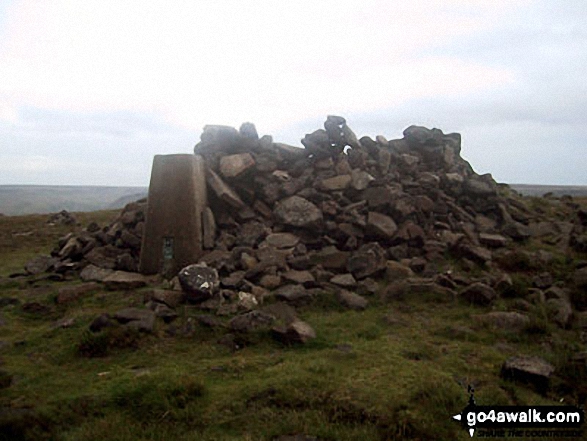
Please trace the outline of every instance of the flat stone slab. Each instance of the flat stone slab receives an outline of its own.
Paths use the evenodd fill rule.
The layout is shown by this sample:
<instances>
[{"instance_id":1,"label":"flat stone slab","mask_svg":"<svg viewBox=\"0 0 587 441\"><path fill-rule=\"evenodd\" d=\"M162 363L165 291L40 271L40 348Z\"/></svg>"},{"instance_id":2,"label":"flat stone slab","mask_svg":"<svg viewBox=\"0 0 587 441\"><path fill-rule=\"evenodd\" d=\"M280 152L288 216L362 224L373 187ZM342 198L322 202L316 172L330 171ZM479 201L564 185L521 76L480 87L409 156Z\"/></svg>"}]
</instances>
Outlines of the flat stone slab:
<instances>
[{"instance_id":1,"label":"flat stone slab","mask_svg":"<svg viewBox=\"0 0 587 441\"><path fill-rule=\"evenodd\" d=\"M352 292L345 290L340 290L337 294L337 298L342 305L348 308L358 310L364 310L368 304L368 300L361 296Z\"/></svg>"},{"instance_id":2,"label":"flat stone slab","mask_svg":"<svg viewBox=\"0 0 587 441\"><path fill-rule=\"evenodd\" d=\"M268 245L280 249L292 248L296 246L300 241L299 237L293 234L289 233L273 233L268 235L265 239Z\"/></svg>"},{"instance_id":3,"label":"flat stone slab","mask_svg":"<svg viewBox=\"0 0 587 441\"><path fill-rule=\"evenodd\" d=\"M531 384L541 393L545 393L548 388L549 380L555 369L553 366L540 357L519 356L507 359L504 363L501 370L501 374L504 378Z\"/></svg>"},{"instance_id":4,"label":"flat stone slab","mask_svg":"<svg viewBox=\"0 0 587 441\"><path fill-rule=\"evenodd\" d=\"M80 274L81 279L86 282L103 282L106 278L114 273L114 270L103 268L90 264L83 269Z\"/></svg>"},{"instance_id":5,"label":"flat stone slab","mask_svg":"<svg viewBox=\"0 0 587 441\"><path fill-rule=\"evenodd\" d=\"M220 169L220 173L226 178L234 178L239 176L251 168L255 166L255 161L252 156L248 153L240 153L242 154L237 154L225 156L221 158L219 167Z\"/></svg>"},{"instance_id":6,"label":"flat stone slab","mask_svg":"<svg viewBox=\"0 0 587 441\"><path fill-rule=\"evenodd\" d=\"M144 276L140 274L121 271L116 271L104 279L103 282L109 290L128 290L137 289L146 286L148 279Z\"/></svg>"}]
</instances>

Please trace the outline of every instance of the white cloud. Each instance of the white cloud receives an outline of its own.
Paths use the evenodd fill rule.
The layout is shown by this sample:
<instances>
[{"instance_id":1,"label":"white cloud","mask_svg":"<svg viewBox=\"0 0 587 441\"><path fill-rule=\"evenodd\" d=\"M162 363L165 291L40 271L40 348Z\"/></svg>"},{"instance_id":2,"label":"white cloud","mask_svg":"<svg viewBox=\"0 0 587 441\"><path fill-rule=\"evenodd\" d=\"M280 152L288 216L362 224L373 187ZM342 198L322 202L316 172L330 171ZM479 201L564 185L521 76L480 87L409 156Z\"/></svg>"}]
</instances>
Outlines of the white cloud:
<instances>
[{"instance_id":1,"label":"white cloud","mask_svg":"<svg viewBox=\"0 0 587 441\"><path fill-rule=\"evenodd\" d=\"M475 89L491 87L513 80L508 70L445 58L420 58L417 50L486 29L510 9L509 2L497 1L404 2L374 1L305 1L277 2L268 0L197 2L123 1L84 2L65 0L39 3L29 0L16 1L9 13L9 26L0 47L0 91L10 95L15 103L69 110L126 110L159 112L176 124L195 129L211 122L238 124L244 120L254 121L268 130L275 130L302 118L336 111L364 111L390 105L410 98L435 94L462 94Z\"/></svg>"}]
</instances>

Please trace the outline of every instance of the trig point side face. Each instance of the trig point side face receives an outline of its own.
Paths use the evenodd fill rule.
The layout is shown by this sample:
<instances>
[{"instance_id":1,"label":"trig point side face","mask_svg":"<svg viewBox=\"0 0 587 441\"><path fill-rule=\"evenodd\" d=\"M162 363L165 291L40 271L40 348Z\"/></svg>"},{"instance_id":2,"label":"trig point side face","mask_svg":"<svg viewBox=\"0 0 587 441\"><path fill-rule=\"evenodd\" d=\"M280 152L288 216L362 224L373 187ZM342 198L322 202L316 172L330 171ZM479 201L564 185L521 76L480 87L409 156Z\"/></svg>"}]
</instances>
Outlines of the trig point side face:
<instances>
[{"instance_id":1,"label":"trig point side face","mask_svg":"<svg viewBox=\"0 0 587 441\"><path fill-rule=\"evenodd\" d=\"M182 268L197 261L202 253L202 213L207 203L204 159L200 156L189 154L174 154L172 155L156 155L154 158L148 197L148 205L140 259L140 272L144 274L160 273L166 276L173 276Z\"/></svg>"}]
</instances>

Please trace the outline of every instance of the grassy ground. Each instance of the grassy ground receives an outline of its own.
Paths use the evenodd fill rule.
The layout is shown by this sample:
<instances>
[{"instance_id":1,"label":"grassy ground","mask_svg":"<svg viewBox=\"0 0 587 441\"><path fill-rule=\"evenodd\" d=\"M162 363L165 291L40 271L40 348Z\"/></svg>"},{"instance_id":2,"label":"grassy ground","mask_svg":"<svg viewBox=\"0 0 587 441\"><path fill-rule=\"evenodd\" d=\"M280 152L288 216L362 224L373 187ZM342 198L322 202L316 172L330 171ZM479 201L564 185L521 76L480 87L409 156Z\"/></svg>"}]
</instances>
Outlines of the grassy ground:
<instances>
[{"instance_id":1,"label":"grassy ground","mask_svg":"<svg viewBox=\"0 0 587 441\"><path fill-rule=\"evenodd\" d=\"M438 303L421 299L391 303L373 296L370 308L361 312L344 310L329 298L300 310L298 315L315 329L319 338L302 347L286 347L272 340L266 333L249 336L244 348L235 352L217 343L223 332L196 327L193 335L169 337L162 322L153 335L123 335L106 356L90 358L79 353L80 343L97 343L86 333L89 322L101 312L114 312L122 307L142 305L143 292L94 292L69 305L54 304L58 287L79 282L38 282L0 278L0 298L18 298L22 302L36 302L47 307L45 312L27 313L18 304L0 308L0 381L10 374L13 384L0 390L0 439L68 440L270 440L280 435L307 434L326 440L469 439L468 434L450 418L467 404L467 384L475 385L477 404L541 404L577 401L576 389L568 387L569 382L584 382L583 373L568 369L568 355L580 350L578 329L561 330L546 322L536 309L534 325L516 335L479 327L470 317L489 310L458 303ZM48 252L69 227L46 227L46 216L0 218L0 276L19 270L29 257ZM530 387L500 380L500 366L507 357L521 354L542 356L555 365L563 375L554 378L552 391L545 397L534 392ZM104 225L116 212L79 215L82 227L93 219ZM74 319L73 326L64 329L54 326L62 319ZM508 309L516 299L501 300L495 308ZM178 328L188 320L185 316L178 319Z\"/></svg>"}]
</instances>

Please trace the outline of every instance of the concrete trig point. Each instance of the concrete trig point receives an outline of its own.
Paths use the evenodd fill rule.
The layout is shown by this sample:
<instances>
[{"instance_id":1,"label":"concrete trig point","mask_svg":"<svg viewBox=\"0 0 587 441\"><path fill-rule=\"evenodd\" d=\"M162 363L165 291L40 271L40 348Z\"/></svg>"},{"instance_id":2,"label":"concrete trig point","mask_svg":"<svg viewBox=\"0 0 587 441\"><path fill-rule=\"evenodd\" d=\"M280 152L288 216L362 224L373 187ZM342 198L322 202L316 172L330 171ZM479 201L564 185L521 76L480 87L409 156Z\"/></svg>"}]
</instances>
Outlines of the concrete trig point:
<instances>
[{"instance_id":1,"label":"concrete trig point","mask_svg":"<svg viewBox=\"0 0 587 441\"><path fill-rule=\"evenodd\" d=\"M205 163L201 156L190 154L175 154L171 155L156 155L154 159L148 196L147 212L141 250L139 270L144 274L160 273L167 276L174 276L184 267L197 261L202 254L203 244L202 213L207 205Z\"/></svg>"}]
</instances>

